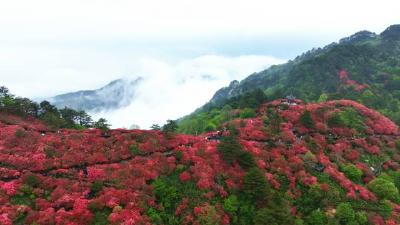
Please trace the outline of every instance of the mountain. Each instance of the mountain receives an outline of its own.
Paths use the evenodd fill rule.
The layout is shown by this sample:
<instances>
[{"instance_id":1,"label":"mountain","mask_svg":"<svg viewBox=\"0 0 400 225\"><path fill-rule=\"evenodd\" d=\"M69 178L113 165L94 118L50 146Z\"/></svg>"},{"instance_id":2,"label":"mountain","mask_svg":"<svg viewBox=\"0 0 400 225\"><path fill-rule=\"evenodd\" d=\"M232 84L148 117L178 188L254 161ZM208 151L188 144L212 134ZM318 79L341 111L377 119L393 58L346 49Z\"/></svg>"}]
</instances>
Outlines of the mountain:
<instances>
[{"instance_id":1,"label":"mountain","mask_svg":"<svg viewBox=\"0 0 400 225\"><path fill-rule=\"evenodd\" d=\"M96 129L76 130L64 129L52 132L39 122L0 113L0 224L8 225L15 224L175 224L306 224L400 224L400 218L400 171L400 139L398 126L379 113L353 101L341 100L307 104L298 99L288 98L261 104L254 116L246 119L234 119L225 123L222 130L195 136L174 133L173 129L165 131L123 130L100 130Z\"/></svg>"},{"instance_id":2,"label":"mountain","mask_svg":"<svg viewBox=\"0 0 400 225\"><path fill-rule=\"evenodd\" d=\"M352 79L360 83L371 85L383 84L384 87L391 86L390 81L397 80L400 72L400 25L392 25L379 35L371 32L365 31L358 32L349 37L341 39L338 43L333 43L322 48L314 49L285 64L272 67L261 72L253 74L240 82L234 81L228 87L220 89L211 100L212 104L253 90L259 88L270 91L277 88L287 94L291 92L307 99L313 100L318 99L321 93L329 93L336 92L341 83L338 77L338 73L342 70L348 71ZM313 85L309 90L305 91L303 87ZM400 89L396 82L396 87L389 87L392 89ZM370 89L380 88L375 86Z\"/></svg>"},{"instance_id":3,"label":"mountain","mask_svg":"<svg viewBox=\"0 0 400 225\"><path fill-rule=\"evenodd\" d=\"M398 124L400 124L400 25L392 25L380 34L376 34L368 31L362 31L321 48L313 49L284 64L272 66L265 70L251 75L241 81L232 81L228 87L222 88L216 92L210 102L192 114L180 120L182 125L180 131L191 133L202 132L210 128L217 127L222 119L220 113L223 107L227 107L229 101L241 101L239 99L258 91L264 92L265 98L271 100L291 95L308 102L312 102L339 99L349 99L357 101L367 106L375 109L394 120ZM196 128L193 128L193 121L201 121L205 121ZM235 104L230 107L238 108Z\"/></svg>"},{"instance_id":4,"label":"mountain","mask_svg":"<svg viewBox=\"0 0 400 225\"><path fill-rule=\"evenodd\" d=\"M114 110L126 106L128 106L134 97L135 93L135 88L142 80L142 78L138 78L134 80L127 80L121 79L115 80L103 87L95 90L88 90L80 91L58 95L48 99L50 102L58 108L62 108L67 107L77 110L82 110L94 112L106 110Z\"/></svg>"}]
</instances>

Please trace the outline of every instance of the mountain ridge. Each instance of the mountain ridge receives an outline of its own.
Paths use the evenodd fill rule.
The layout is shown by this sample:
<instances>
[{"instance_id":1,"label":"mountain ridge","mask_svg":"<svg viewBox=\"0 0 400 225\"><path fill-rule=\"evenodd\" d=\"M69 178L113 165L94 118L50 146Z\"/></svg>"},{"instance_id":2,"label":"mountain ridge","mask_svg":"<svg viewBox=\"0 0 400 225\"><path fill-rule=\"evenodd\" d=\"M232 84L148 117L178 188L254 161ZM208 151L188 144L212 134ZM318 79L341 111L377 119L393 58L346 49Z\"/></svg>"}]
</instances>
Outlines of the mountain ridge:
<instances>
[{"instance_id":1,"label":"mountain ridge","mask_svg":"<svg viewBox=\"0 0 400 225\"><path fill-rule=\"evenodd\" d=\"M62 94L47 99L58 108L62 108L66 107L78 110L84 110L90 112L95 112L111 110L115 110L129 105L133 99L135 94L135 86L139 85L143 78L140 77L132 80L120 79L114 80L102 87L98 89L92 90L85 90L73 92Z\"/></svg>"}]
</instances>

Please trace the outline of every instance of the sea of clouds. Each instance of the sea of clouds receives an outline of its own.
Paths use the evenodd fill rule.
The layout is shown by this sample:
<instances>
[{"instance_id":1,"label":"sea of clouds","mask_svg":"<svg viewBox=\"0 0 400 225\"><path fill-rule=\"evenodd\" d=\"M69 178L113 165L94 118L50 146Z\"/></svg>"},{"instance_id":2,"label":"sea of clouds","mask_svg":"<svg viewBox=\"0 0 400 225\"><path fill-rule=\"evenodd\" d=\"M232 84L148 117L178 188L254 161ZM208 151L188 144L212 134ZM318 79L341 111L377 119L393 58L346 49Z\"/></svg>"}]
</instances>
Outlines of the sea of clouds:
<instances>
[{"instance_id":1,"label":"sea of clouds","mask_svg":"<svg viewBox=\"0 0 400 225\"><path fill-rule=\"evenodd\" d=\"M254 55L247 55L235 57L231 57L215 55L205 55L199 57L171 62L167 62L159 59L149 58L141 59L136 62L135 75L125 76L123 78L128 80L135 79L140 75L143 79L138 86L132 87L136 89L136 93L133 99L123 100L131 102L129 106L115 110L101 112L93 114L94 118L104 117L116 128L127 128L139 126L140 128L147 129L153 124L163 124L168 119L175 119L189 114L210 100L214 93L220 88L228 85L231 80L241 80L252 73L260 71L267 68L272 65L281 63L284 61L270 56Z\"/></svg>"}]
</instances>

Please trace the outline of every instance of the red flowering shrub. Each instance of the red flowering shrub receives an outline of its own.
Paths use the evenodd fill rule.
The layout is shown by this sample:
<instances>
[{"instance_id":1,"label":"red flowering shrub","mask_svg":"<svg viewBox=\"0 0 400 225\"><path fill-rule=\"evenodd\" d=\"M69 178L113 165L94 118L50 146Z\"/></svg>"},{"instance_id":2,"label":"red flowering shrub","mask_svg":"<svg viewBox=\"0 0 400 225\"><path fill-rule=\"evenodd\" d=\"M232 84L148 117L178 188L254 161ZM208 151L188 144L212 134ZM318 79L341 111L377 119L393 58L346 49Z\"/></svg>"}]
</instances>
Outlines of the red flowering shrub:
<instances>
[{"instance_id":1,"label":"red flowering shrub","mask_svg":"<svg viewBox=\"0 0 400 225\"><path fill-rule=\"evenodd\" d=\"M191 179L190 173L189 173L186 171L182 173L181 172L180 176L179 176L181 181L185 182Z\"/></svg>"},{"instance_id":2,"label":"red flowering shrub","mask_svg":"<svg viewBox=\"0 0 400 225\"><path fill-rule=\"evenodd\" d=\"M349 76L348 72L345 70L340 70L338 74L338 76L341 81L348 86L353 86L356 91L360 91L369 86L365 84L360 84L356 81L350 79Z\"/></svg>"},{"instance_id":3,"label":"red flowering shrub","mask_svg":"<svg viewBox=\"0 0 400 225\"><path fill-rule=\"evenodd\" d=\"M206 140L207 134L195 136L177 134L167 139L161 131L122 130L110 130L110 137L103 137L101 130L71 130L65 129L41 135L38 128L18 118L18 124L10 125L0 122L0 224L10 224L23 213L25 224L88 224L101 214L103 220L110 224L150 224L157 219L157 215L165 211L172 212L169 216L178 218L184 224L199 224L209 221L219 224L228 224L237 218L222 205L234 193L242 193L246 171L235 161L229 163L223 160L217 148L218 140ZM398 170L400 159L396 149L398 130L396 125L380 114L353 101L343 100L307 105L297 100L291 105L279 100L262 105L258 117L242 120L238 119L228 124L238 127L237 138L243 152L255 162L252 166L257 166L273 192L288 195L288 207L296 216L305 215L300 200L305 190L319 185L321 192L337 193L337 188L329 182L335 182L346 191L339 196L369 202L379 202L377 197L364 186L383 170ZM327 122L333 113L343 112L351 106L363 119L366 129L359 130L338 126L328 126ZM166 195L170 194L173 208L166 210L166 201L155 194L155 181L162 177L170 180L165 185ZM362 180L355 183L342 172L342 166L352 164L362 171ZM307 109L315 126L306 127L299 119ZM354 86L347 73L341 72L339 77ZM379 219L370 217L370 223L380 223ZM400 212L393 204L393 215ZM277 121L263 121L277 117ZM226 137L229 132L223 132L221 137ZM271 130L268 122L276 126ZM261 201L255 205L261 205L265 202Z\"/></svg>"}]
</instances>

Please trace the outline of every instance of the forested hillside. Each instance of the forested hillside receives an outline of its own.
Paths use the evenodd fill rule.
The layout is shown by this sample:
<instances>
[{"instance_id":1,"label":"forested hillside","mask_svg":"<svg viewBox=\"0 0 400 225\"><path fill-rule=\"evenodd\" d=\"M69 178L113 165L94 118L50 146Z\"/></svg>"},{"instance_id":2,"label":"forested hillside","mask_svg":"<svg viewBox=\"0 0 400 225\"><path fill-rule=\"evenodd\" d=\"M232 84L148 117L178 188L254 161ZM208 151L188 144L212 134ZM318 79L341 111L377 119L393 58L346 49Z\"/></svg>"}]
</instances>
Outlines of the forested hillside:
<instances>
[{"instance_id":1,"label":"forested hillside","mask_svg":"<svg viewBox=\"0 0 400 225\"><path fill-rule=\"evenodd\" d=\"M338 99L351 99L377 110L390 118L398 124L400 123L400 25L392 25L379 35L366 31L362 31L341 40L337 43L333 43L322 48L314 49L284 64L273 66L266 70L252 75L239 82L235 81L228 86L217 91L211 101L194 113L182 119L180 123L182 132L191 133L199 133L219 127L221 121L225 121L225 114L237 115L238 111L247 111L255 109L251 104L262 98L271 100L291 95L308 102L321 102ZM249 94L254 96L250 105L246 103Z\"/></svg>"}]
</instances>

